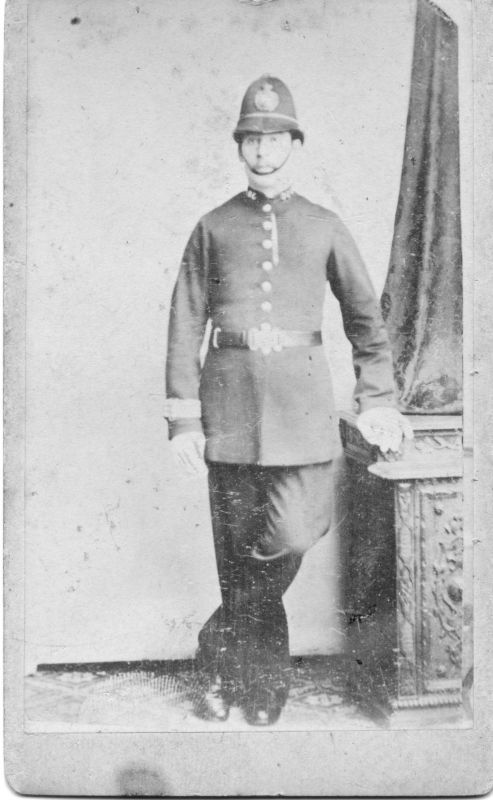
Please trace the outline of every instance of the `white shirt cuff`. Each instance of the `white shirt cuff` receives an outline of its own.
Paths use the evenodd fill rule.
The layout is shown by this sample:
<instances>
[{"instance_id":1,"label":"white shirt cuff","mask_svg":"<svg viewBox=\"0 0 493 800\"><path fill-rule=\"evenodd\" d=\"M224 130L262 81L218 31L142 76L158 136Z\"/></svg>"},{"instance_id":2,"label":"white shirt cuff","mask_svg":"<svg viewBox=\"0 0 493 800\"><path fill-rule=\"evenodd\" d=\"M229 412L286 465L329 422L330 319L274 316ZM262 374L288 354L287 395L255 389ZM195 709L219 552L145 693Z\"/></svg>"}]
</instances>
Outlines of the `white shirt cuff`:
<instances>
[{"instance_id":1,"label":"white shirt cuff","mask_svg":"<svg viewBox=\"0 0 493 800\"><path fill-rule=\"evenodd\" d=\"M164 415L170 422L180 419L201 419L201 404L199 400L193 399L168 398L165 400Z\"/></svg>"}]
</instances>

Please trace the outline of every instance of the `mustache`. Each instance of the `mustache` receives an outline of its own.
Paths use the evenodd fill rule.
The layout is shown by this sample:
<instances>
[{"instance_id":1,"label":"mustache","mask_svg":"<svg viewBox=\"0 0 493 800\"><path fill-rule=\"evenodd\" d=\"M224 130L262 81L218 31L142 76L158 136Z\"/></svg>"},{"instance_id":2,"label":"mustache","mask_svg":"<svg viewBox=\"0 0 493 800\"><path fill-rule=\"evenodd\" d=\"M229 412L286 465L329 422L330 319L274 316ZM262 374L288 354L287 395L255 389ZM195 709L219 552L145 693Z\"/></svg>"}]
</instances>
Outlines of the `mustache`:
<instances>
[{"instance_id":1,"label":"mustache","mask_svg":"<svg viewBox=\"0 0 493 800\"><path fill-rule=\"evenodd\" d=\"M286 156L284 160L280 165L276 167L272 167L271 165L267 164L263 164L264 170L267 166L270 170L268 173L261 171L254 167L250 167L251 172L256 175L262 176L267 174L271 175L282 169L290 157L291 155L291 150Z\"/></svg>"}]
</instances>

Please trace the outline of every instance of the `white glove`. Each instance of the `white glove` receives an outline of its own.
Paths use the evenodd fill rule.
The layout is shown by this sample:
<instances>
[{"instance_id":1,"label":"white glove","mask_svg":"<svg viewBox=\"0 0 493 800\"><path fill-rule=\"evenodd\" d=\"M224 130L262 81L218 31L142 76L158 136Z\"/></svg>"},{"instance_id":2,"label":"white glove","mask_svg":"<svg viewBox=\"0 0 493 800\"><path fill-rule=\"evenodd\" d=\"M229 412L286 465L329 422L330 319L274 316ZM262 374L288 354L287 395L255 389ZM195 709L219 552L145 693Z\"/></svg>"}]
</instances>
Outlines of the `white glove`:
<instances>
[{"instance_id":1,"label":"white glove","mask_svg":"<svg viewBox=\"0 0 493 800\"><path fill-rule=\"evenodd\" d=\"M362 412L357 419L357 427L367 442L380 448L382 453L389 451L398 452L401 446L402 439L413 439L414 435L409 420L393 407L375 407Z\"/></svg>"},{"instance_id":2,"label":"white glove","mask_svg":"<svg viewBox=\"0 0 493 800\"><path fill-rule=\"evenodd\" d=\"M185 470L189 475L199 475L206 474L207 470L204 459L205 437L203 433L196 431L191 431L176 435L171 441L171 447L177 461Z\"/></svg>"}]
</instances>

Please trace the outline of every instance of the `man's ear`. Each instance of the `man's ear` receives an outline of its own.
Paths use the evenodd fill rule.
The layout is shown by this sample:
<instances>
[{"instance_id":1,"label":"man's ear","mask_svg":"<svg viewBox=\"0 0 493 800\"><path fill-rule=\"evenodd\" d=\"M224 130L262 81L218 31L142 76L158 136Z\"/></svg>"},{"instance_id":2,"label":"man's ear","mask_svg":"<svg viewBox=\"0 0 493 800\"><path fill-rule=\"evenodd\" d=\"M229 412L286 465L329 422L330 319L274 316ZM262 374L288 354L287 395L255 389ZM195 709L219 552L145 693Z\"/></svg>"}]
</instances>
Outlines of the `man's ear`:
<instances>
[{"instance_id":1,"label":"man's ear","mask_svg":"<svg viewBox=\"0 0 493 800\"><path fill-rule=\"evenodd\" d=\"M242 154L242 144L241 140L238 144L238 155L240 162L244 163L244 158Z\"/></svg>"},{"instance_id":2,"label":"man's ear","mask_svg":"<svg viewBox=\"0 0 493 800\"><path fill-rule=\"evenodd\" d=\"M303 146L301 140L298 138L296 138L292 140L292 146L293 150L300 150L302 147Z\"/></svg>"}]
</instances>

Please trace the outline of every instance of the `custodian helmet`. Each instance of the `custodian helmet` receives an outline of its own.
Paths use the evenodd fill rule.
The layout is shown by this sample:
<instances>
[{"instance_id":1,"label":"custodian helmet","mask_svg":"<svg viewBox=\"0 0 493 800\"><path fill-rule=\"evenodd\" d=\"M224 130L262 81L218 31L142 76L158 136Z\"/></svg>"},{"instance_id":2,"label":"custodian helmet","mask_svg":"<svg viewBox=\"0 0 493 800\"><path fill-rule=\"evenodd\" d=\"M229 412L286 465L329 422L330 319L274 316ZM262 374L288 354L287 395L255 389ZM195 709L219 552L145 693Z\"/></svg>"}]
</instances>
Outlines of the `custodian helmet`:
<instances>
[{"instance_id":1,"label":"custodian helmet","mask_svg":"<svg viewBox=\"0 0 493 800\"><path fill-rule=\"evenodd\" d=\"M266 74L255 81L248 87L242 102L239 119L233 134L235 140L239 143L245 133L270 133L282 131L290 131L293 137L304 141L304 134L299 125L292 96L288 88L280 79Z\"/></svg>"}]
</instances>

